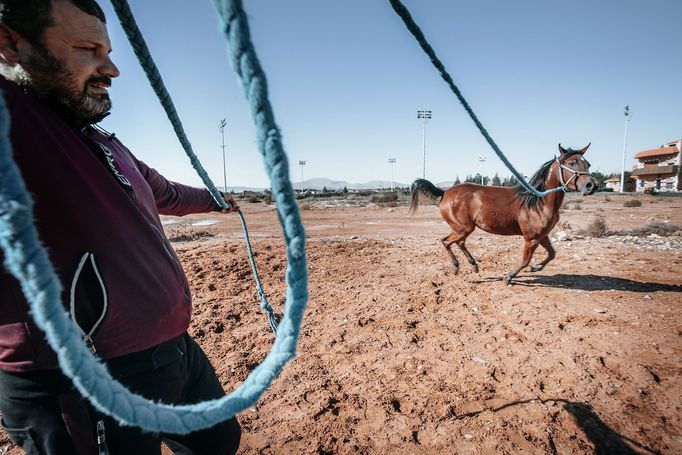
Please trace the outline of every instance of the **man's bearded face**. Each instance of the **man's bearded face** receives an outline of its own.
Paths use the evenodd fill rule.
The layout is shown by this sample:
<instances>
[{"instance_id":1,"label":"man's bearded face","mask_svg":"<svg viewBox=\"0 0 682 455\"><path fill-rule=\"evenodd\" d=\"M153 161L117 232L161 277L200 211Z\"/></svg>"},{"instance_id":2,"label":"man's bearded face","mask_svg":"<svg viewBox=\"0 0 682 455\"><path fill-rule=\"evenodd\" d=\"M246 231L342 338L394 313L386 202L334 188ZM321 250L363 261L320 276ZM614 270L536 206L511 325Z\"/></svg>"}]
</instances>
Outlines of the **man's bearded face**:
<instances>
[{"instance_id":1,"label":"man's bearded face","mask_svg":"<svg viewBox=\"0 0 682 455\"><path fill-rule=\"evenodd\" d=\"M17 82L29 92L40 99L54 106L63 109L75 119L84 123L95 123L103 118L109 111L112 105L108 93L89 93L88 87L95 84L111 85L111 78L103 76L93 76L85 80L85 83L79 83L75 75L46 49L34 49L24 60L22 65L23 70Z\"/></svg>"}]
</instances>

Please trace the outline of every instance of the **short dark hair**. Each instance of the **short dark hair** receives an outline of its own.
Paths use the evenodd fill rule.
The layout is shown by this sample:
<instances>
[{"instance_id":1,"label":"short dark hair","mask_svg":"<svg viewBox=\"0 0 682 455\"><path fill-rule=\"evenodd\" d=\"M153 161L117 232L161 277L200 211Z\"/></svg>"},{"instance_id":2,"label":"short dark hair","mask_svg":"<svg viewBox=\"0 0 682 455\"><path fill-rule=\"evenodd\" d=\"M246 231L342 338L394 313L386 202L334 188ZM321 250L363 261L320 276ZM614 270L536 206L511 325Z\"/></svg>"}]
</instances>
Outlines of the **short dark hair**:
<instances>
[{"instance_id":1,"label":"short dark hair","mask_svg":"<svg viewBox=\"0 0 682 455\"><path fill-rule=\"evenodd\" d=\"M6 25L14 30L33 45L44 48L43 35L44 29L52 24L52 0L0 0L0 22ZM78 8L86 13L96 17L104 23L106 23L106 19L103 11L95 0L68 0Z\"/></svg>"}]
</instances>

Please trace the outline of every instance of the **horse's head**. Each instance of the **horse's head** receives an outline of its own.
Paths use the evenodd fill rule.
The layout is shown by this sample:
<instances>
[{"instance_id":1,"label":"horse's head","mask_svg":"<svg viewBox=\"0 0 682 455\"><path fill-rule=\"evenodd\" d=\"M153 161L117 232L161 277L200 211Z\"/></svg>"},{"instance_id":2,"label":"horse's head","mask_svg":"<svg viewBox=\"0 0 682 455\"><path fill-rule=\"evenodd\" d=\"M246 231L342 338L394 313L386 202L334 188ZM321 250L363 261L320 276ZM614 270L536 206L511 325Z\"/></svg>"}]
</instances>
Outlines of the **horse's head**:
<instances>
[{"instance_id":1,"label":"horse's head","mask_svg":"<svg viewBox=\"0 0 682 455\"><path fill-rule=\"evenodd\" d=\"M557 172L562 185L569 190L578 191L585 195L591 195L597 190L598 182L589 172L590 163L583 156L589 147L590 144L579 150L565 149L559 144L560 155L556 159L558 166Z\"/></svg>"}]
</instances>

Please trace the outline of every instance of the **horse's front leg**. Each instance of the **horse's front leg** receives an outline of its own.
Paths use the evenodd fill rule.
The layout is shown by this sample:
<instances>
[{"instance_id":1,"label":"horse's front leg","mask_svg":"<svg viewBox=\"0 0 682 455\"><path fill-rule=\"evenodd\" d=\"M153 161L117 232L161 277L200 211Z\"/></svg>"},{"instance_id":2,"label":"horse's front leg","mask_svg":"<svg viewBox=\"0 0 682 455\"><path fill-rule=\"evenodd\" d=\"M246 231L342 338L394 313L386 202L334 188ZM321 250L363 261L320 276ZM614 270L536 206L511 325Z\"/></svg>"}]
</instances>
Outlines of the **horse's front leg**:
<instances>
[{"instance_id":1,"label":"horse's front leg","mask_svg":"<svg viewBox=\"0 0 682 455\"><path fill-rule=\"evenodd\" d=\"M530 239L532 240L525 239L524 248L523 258L519 266L515 269L511 271L504 276L504 280L505 284L510 284L512 279L524 268L529 264L533 254L539 245L539 239Z\"/></svg>"},{"instance_id":2,"label":"horse's front leg","mask_svg":"<svg viewBox=\"0 0 682 455\"><path fill-rule=\"evenodd\" d=\"M542 245L548 254L547 258L538 264L531 266L530 271L535 272L542 270L549 262L555 258L556 253L554 249L548 236L544 236L540 241L540 245Z\"/></svg>"}]
</instances>

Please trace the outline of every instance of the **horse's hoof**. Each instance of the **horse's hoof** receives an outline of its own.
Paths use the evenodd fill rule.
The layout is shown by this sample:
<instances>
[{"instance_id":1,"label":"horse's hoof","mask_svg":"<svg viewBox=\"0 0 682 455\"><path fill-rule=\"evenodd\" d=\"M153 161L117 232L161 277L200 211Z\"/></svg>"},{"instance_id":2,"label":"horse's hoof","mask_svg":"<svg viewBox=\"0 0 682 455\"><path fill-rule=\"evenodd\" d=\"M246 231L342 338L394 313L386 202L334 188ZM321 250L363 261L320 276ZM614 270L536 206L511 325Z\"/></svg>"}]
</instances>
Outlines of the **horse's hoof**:
<instances>
[{"instance_id":1,"label":"horse's hoof","mask_svg":"<svg viewBox=\"0 0 682 455\"><path fill-rule=\"evenodd\" d=\"M542 270L543 267L539 265L534 265L530 267L530 271L533 272L537 272L541 270Z\"/></svg>"},{"instance_id":2,"label":"horse's hoof","mask_svg":"<svg viewBox=\"0 0 682 455\"><path fill-rule=\"evenodd\" d=\"M510 285L513 277L511 274L506 274L503 279L503 280L506 285Z\"/></svg>"},{"instance_id":3,"label":"horse's hoof","mask_svg":"<svg viewBox=\"0 0 682 455\"><path fill-rule=\"evenodd\" d=\"M473 272L475 273L479 273L479 269L477 265L473 265Z\"/></svg>"}]
</instances>

